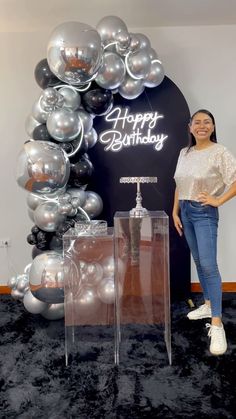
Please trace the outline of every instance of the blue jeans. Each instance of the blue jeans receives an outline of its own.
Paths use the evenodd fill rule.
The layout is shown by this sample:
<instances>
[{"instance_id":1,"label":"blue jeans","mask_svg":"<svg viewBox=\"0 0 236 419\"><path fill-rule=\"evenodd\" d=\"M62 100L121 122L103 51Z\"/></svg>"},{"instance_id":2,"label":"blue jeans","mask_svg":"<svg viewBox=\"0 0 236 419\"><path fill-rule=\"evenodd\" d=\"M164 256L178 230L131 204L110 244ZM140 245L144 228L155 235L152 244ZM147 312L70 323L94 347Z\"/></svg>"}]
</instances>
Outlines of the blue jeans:
<instances>
[{"instance_id":1,"label":"blue jeans","mask_svg":"<svg viewBox=\"0 0 236 419\"><path fill-rule=\"evenodd\" d=\"M222 286L221 277L218 269L217 260L217 237L218 221L219 217L218 213L218 209L209 205L202 206L200 202L184 200L180 200L181 217L184 233L192 255L195 262L201 286L202 286L204 298L211 301L212 317L221 317L222 309Z\"/></svg>"}]
</instances>

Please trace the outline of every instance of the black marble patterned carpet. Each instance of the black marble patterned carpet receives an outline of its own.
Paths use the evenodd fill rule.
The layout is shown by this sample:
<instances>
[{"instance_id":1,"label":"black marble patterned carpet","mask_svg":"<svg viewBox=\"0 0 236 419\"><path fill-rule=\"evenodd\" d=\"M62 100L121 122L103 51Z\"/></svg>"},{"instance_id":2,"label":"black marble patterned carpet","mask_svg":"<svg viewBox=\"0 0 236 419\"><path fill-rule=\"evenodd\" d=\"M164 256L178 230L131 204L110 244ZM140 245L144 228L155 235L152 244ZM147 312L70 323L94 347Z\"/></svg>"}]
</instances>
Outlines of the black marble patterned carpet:
<instances>
[{"instance_id":1,"label":"black marble patterned carpet","mask_svg":"<svg viewBox=\"0 0 236 419\"><path fill-rule=\"evenodd\" d=\"M227 333L229 347L227 353L220 357L213 357L208 350L208 341L204 320L192 322L185 318L189 308L185 302L177 302L172 305L172 342L173 364L169 366L164 344L156 339L155 328L143 325L132 330L133 336L126 349L128 355L123 358L119 368L113 365L109 340L104 338L102 327L95 332L101 339L102 345L95 339L91 340L90 350L85 348L79 359L74 357L68 367L65 366L64 345L64 320L49 321L38 315L32 315L24 310L23 304L15 301L9 296L0 296L0 419L14 418L21 419L90 419L97 418L101 419L176 418L207 418L211 419L236 418L236 294L225 294L223 300L225 329ZM201 301L199 295L193 295L194 302L198 305Z\"/></svg>"}]
</instances>

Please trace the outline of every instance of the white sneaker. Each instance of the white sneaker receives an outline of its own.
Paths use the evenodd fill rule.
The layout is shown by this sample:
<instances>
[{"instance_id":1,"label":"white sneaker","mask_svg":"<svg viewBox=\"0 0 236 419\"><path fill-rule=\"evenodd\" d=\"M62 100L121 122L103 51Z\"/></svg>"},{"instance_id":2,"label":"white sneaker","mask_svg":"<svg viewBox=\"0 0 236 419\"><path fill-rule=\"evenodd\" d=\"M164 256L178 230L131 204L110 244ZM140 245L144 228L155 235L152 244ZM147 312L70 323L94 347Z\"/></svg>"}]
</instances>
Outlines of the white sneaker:
<instances>
[{"instance_id":1,"label":"white sneaker","mask_svg":"<svg viewBox=\"0 0 236 419\"><path fill-rule=\"evenodd\" d=\"M225 353L227 349L227 344L226 337L224 329L223 324L221 326L217 326L209 324L206 324L206 327L209 328L208 335L211 339L210 348L209 347L210 352L214 355L221 355Z\"/></svg>"},{"instance_id":2,"label":"white sneaker","mask_svg":"<svg viewBox=\"0 0 236 419\"><path fill-rule=\"evenodd\" d=\"M211 318L212 314L211 313L211 307L205 303L198 308L189 312L187 315L188 319L192 320L196 320L206 318Z\"/></svg>"}]
</instances>

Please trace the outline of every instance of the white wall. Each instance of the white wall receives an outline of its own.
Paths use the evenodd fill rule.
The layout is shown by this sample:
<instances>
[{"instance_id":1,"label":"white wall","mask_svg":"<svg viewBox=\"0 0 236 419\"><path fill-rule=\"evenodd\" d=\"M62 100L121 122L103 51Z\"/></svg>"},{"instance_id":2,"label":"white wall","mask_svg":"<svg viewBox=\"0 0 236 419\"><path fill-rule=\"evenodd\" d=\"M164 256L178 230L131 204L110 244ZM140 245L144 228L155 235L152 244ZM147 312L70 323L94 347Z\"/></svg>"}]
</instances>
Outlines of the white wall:
<instances>
[{"instance_id":1,"label":"white wall","mask_svg":"<svg viewBox=\"0 0 236 419\"><path fill-rule=\"evenodd\" d=\"M15 166L18 153L27 137L24 127L24 123L33 103L38 97L40 90L34 79L34 68L39 61L46 56L46 46L52 28L48 28L48 32L20 33L0 33L1 65L0 69L1 119L0 187L1 193L0 218L0 238L11 238L12 244L7 255L5 249L0 248L0 284L5 285L9 277L16 273L21 273L26 264L31 261L31 246L26 243L26 237L29 233L32 223L27 214L26 193L17 186L15 179ZM191 113L201 107L211 110L215 116L217 123L218 139L236 155L236 141L234 137L236 131L235 106L236 84L236 50L235 46L236 32L236 26L205 26L201 27L178 27L129 29L130 31L143 32L150 38L152 45L157 51L163 62L167 74L183 93L189 105ZM236 225L234 218L236 201L233 200L220 209L221 220L219 232L219 263L224 281L236 281L236 267L234 251L234 240L236 233ZM193 267L192 272L192 282L196 281L196 273Z\"/></svg>"}]
</instances>

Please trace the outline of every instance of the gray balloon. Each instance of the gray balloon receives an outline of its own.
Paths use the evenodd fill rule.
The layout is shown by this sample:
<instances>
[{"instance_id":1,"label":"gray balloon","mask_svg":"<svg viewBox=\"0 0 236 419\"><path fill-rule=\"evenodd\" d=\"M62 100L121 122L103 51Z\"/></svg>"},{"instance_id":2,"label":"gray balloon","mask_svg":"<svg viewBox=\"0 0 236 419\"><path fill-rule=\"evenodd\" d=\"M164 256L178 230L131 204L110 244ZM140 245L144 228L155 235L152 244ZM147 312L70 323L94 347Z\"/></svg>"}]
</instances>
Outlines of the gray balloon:
<instances>
[{"instance_id":1,"label":"gray balloon","mask_svg":"<svg viewBox=\"0 0 236 419\"><path fill-rule=\"evenodd\" d=\"M131 40L133 35L134 35L135 38L138 39L139 43L139 49L149 49L151 48L151 44L149 38L145 35L141 33L134 33L134 34L130 34L131 36Z\"/></svg>"},{"instance_id":2,"label":"gray balloon","mask_svg":"<svg viewBox=\"0 0 236 419\"><path fill-rule=\"evenodd\" d=\"M101 198L97 193L90 191L86 191L86 199L85 203L82 207L86 212L89 216L90 218L94 218L99 215L102 211L103 207L103 203Z\"/></svg>"},{"instance_id":3,"label":"gray balloon","mask_svg":"<svg viewBox=\"0 0 236 419\"><path fill-rule=\"evenodd\" d=\"M83 130L84 134L86 134L92 129L93 123L93 117L87 112L85 110L79 109L78 112L78 116L80 121L83 126Z\"/></svg>"},{"instance_id":4,"label":"gray balloon","mask_svg":"<svg viewBox=\"0 0 236 419\"><path fill-rule=\"evenodd\" d=\"M63 188L67 183L70 172L70 165L69 160L64 151L57 145L50 142L42 141L30 141L25 143L18 157L16 178L19 185L30 192L42 194L51 194Z\"/></svg>"},{"instance_id":5,"label":"gray balloon","mask_svg":"<svg viewBox=\"0 0 236 419\"><path fill-rule=\"evenodd\" d=\"M103 278L99 284L98 285L97 292L98 296L102 302L106 304L110 304L114 303L115 299L115 290L114 277L109 277L111 278Z\"/></svg>"},{"instance_id":6,"label":"gray balloon","mask_svg":"<svg viewBox=\"0 0 236 419\"><path fill-rule=\"evenodd\" d=\"M77 188L68 188L67 191L71 196L73 198L78 198L79 202L79 205L77 206L83 207L84 203L85 205L86 197L86 192L84 190Z\"/></svg>"},{"instance_id":7,"label":"gray balloon","mask_svg":"<svg viewBox=\"0 0 236 419\"><path fill-rule=\"evenodd\" d=\"M54 251L49 251L35 257L32 263L29 273L29 277L30 289L33 295L38 299L46 303L54 304L58 304L64 302L64 260L62 255Z\"/></svg>"},{"instance_id":8,"label":"gray balloon","mask_svg":"<svg viewBox=\"0 0 236 419\"><path fill-rule=\"evenodd\" d=\"M79 107L81 103L81 98L79 93L74 89L68 86L66 86L59 89L59 93L64 97L64 102L63 107L66 108L70 109L73 111L77 110Z\"/></svg>"},{"instance_id":9,"label":"gray balloon","mask_svg":"<svg viewBox=\"0 0 236 419\"><path fill-rule=\"evenodd\" d=\"M50 304L41 314L43 317L49 320L56 320L64 318L64 303L59 303L61 304Z\"/></svg>"},{"instance_id":10,"label":"gray balloon","mask_svg":"<svg viewBox=\"0 0 236 419\"><path fill-rule=\"evenodd\" d=\"M93 127L88 133L84 135L84 139L85 139L88 145L88 148L91 148L96 144L98 137L96 130Z\"/></svg>"},{"instance_id":11,"label":"gray balloon","mask_svg":"<svg viewBox=\"0 0 236 419\"><path fill-rule=\"evenodd\" d=\"M60 209L60 205L59 204L54 202L47 201L45 202L40 204L36 209L34 213L34 219L35 223L38 227L44 231L48 232L52 232L56 231L60 224L64 221L65 217L59 210Z\"/></svg>"},{"instance_id":12,"label":"gray balloon","mask_svg":"<svg viewBox=\"0 0 236 419\"><path fill-rule=\"evenodd\" d=\"M65 22L56 27L52 33L48 44L47 53L47 61L52 72L61 80L66 83L74 85L79 85L84 84L91 80L99 68L102 56L102 48L101 39L97 31L90 26L79 22Z\"/></svg>"},{"instance_id":13,"label":"gray balloon","mask_svg":"<svg viewBox=\"0 0 236 419\"><path fill-rule=\"evenodd\" d=\"M128 75L126 75L124 80L118 89L121 96L127 99L134 99L138 97L144 90L144 88L145 88L142 80L141 79L135 80Z\"/></svg>"},{"instance_id":14,"label":"gray balloon","mask_svg":"<svg viewBox=\"0 0 236 419\"><path fill-rule=\"evenodd\" d=\"M126 25L124 21L118 17L116 16L106 16L101 19L97 25L97 30L101 37L101 39L104 45L106 45L112 42L116 39L116 37L120 32L128 34L128 30Z\"/></svg>"},{"instance_id":15,"label":"gray balloon","mask_svg":"<svg viewBox=\"0 0 236 419\"><path fill-rule=\"evenodd\" d=\"M79 119L77 113L74 112L68 109L61 109L55 111L50 114L47 120L47 128L50 135L55 139L60 142L67 142L71 141L76 138L79 134L81 130L81 124Z\"/></svg>"},{"instance_id":16,"label":"gray balloon","mask_svg":"<svg viewBox=\"0 0 236 419\"><path fill-rule=\"evenodd\" d=\"M121 57L117 54L110 52L104 52L103 62L98 72L98 75L95 80L98 85L106 89L115 89L120 85L124 78L126 70L125 65Z\"/></svg>"},{"instance_id":17,"label":"gray balloon","mask_svg":"<svg viewBox=\"0 0 236 419\"><path fill-rule=\"evenodd\" d=\"M28 115L25 122L25 129L26 133L30 136L28 137L32 137L33 132L35 128L39 125L40 125L40 121L39 123L32 115Z\"/></svg>"},{"instance_id":18,"label":"gray balloon","mask_svg":"<svg viewBox=\"0 0 236 419\"><path fill-rule=\"evenodd\" d=\"M147 77L145 78L144 83L145 86L151 88L156 87L161 84L165 76L164 69L162 65L159 61L156 61L154 60L151 65L151 68L149 73Z\"/></svg>"},{"instance_id":19,"label":"gray balloon","mask_svg":"<svg viewBox=\"0 0 236 419\"><path fill-rule=\"evenodd\" d=\"M29 289L25 294L23 300L24 307L25 307L27 311L33 314L39 314L43 312L47 307L47 305L46 303L41 301L34 296Z\"/></svg>"},{"instance_id":20,"label":"gray balloon","mask_svg":"<svg viewBox=\"0 0 236 419\"><path fill-rule=\"evenodd\" d=\"M41 124L47 123L45 122L47 121L49 114L49 112L44 110L41 106L40 101L40 99L37 99L33 105L32 110L32 114L33 118L39 122Z\"/></svg>"},{"instance_id":21,"label":"gray balloon","mask_svg":"<svg viewBox=\"0 0 236 419\"><path fill-rule=\"evenodd\" d=\"M42 109L47 112L51 112L63 106L65 101L63 95L62 95L55 89L51 87L48 88L44 90L39 102Z\"/></svg>"},{"instance_id":22,"label":"gray balloon","mask_svg":"<svg viewBox=\"0 0 236 419\"><path fill-rule=\"evenodd\" d=\"M149 55L149 51L146 49L142 49L138 51L130 54L129 53L127 60L127 65L132 77L140 79L145 78L149 73L151 66L151 60Z\"/></svg>"}]
</instances>

